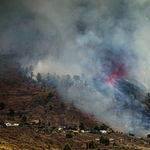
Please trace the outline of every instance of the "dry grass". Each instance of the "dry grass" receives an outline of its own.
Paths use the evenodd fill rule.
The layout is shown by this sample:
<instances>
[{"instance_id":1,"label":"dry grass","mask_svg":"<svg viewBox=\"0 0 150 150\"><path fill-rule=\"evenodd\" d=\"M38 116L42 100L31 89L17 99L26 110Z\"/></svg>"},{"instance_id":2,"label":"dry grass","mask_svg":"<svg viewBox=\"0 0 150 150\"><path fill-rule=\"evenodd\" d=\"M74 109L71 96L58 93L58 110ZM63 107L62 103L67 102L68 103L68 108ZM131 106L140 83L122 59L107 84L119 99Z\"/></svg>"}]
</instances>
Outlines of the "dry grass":
<instances>
[{"instance_id":1,"label":"dry grass","mask_svg":"<svg viewBox=\"0 0 150 150\"><path fill-rule=\"evenodd\" d=\"M66 125L77 126L79 122L83 122L87 128L93 128L97 125L101 125L95 119L94 117L88 115L83 113L79 110L70 107L70 102L65 101L65 98L61 98L58 94L57 90L51 86L45 89L41 89L41 84L35 87L33 83L26 82L18 77L17 68L11 60L11 56L8 56L4 59L0 58L0 102L4 102L6 106L4 110L0 110L0 119L5 121L14 122L20 122L23 120L18 116L17 112L20 111L27 116L27 122L31 122L33 120L40 119L46 126L50 120L52 126ZM50 133L46 134L47 133L36 133L34 128L24 126L22 127L14 127L0 128L0 140L2 143L5 142L4 144L0 144L0 149L9 150L13 148L16 150L25 149L30 150L33 148L40 150L44 150L48 149L48 143L51 143L52 147L51 149L62 149L65 143L69 142L73 149L82 149L86 147L86 142L100 138L101 135L97 134L81 134L73 135L73 138L67 139L65 133L53 133L55 134ZM144 146L144 142L148 139L140 139L122 134L116 133L111 134L105 134L103 135L116 140L117 146L112 146L113 142L111 142L110 146L100 145L99 141L95 141L101 149L105 150L114 149L122 150L125 149L136 149L141 148L139 149L149 148ZM54 95L47 104L43 101L48 95L50 91ZM12 118L8 113L10 108L14 108L15 114ZM65 105L65 109L61 109L61 103L63 99ZM49 110L49 104L54 108L51 110ZM58 90L65 92L66 88ZM136 140L130 140L134 138Z\"/></svg>"}]
</instances>

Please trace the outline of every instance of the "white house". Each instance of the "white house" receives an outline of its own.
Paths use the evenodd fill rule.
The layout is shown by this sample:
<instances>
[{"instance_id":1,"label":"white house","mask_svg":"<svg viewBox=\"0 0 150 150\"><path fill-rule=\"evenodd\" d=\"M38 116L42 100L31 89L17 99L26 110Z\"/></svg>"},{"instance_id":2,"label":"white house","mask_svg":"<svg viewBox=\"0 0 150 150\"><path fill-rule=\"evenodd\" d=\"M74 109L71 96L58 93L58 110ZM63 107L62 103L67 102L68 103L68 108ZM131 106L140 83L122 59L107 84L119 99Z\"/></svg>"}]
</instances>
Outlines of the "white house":
<instances>
[{"instance_id":1,"label":"white house","mask_svg":"<svg viewBox=\"0 0 150 150\"><path fill-rule=\"evenodd\" d=\"M12 124L8 122L7 124L6 122L6 126L18 126L20 125L16 123Z\"/></svg>"},{"instance_id":2,"label":"white house","mask_svg":"<svg viewBox=\"0 0 150 150\"><path fill-rule=\"evenodd\" d=\"M84 133L84 130L81 130L81 133Z\"/></svg>"},{"instance_id":3,"label":"white house","mask_svg":"<svg viewBox=\"0 0 150 150\"><path fill-rule=\"evenodd\" d=\"M108 133L107 132L106 130L100 130L100 132L104 133Z\"/></svg>"},{"instance_id":4,"label":"white house","mask_svg":"<svg viewBox=\"0 0 150 150\"><path fill-rule=\"evenodd\" d=\"M60 127L58 127L59 132L61 130L63 129Z\"/></svg>"}]
</instances>

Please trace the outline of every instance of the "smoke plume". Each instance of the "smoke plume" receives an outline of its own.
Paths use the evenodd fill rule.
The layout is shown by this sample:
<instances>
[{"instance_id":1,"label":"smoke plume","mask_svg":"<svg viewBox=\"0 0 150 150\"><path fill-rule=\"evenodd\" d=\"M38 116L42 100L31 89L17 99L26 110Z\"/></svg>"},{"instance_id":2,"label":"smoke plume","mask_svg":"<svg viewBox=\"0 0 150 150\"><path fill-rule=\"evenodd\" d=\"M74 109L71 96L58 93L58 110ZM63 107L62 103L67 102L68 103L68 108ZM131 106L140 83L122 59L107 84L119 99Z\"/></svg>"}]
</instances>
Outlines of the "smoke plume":
<instances>
[{"instance_id":1,"label":"smoke plume","mask_svg":"<svg viewBox=\"0 0 150 150\"><path fill-rule=\"evenodd\" d=\"M93 88L94 86L92 79L101 76L109 76L110 78L123 77L133 78L141 82L148 89L150 89L150 66L150 55L149 51L150 43L150 2L147 0L138 0L134 1L126 0L97 0L93 1L87 0L82 1L80 0L54 0L43 0L45 1L37 0L18 0L12 1L8 0L7 2L3 0L0 12L2 17L0 35L0 47L1 53L7 54L14 53L15 59L21 61L24 66L34 65L34 74L40 72L44 74L50 72L51 74L55 73L60 75L64 75L68 74L73 75L83 75L90 79L88 81ZM74 93L78 93L79 97L85 94L85 105L78 105L79 108L87 113L93 113L97 119L101 118L114 127L114 126L118 125L123 127L125 132L129 132L130 128L128 124L130 113L123 114L123 119L119 118L106 110L113 104L111 93L108 97L99 92L94 93L94 94L87 92L86 88L80 91L73 88L68 89L68 97L74 97Z\"/></svg>"}]
</instances>

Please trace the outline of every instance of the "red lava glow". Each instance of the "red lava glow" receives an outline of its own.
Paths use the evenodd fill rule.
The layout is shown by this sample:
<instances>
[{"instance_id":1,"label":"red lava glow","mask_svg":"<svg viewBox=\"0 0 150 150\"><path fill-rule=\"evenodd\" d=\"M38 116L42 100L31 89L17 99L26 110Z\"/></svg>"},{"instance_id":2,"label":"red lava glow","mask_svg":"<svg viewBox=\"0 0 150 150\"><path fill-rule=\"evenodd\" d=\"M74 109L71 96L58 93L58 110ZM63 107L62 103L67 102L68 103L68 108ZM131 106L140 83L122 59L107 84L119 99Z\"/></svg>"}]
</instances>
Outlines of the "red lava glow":
<instances>
[{"instance_id":1,"label":"red lava glow","mask_svg":"<svg viewBox=\"0 0 150 150\"><path fill-rule=\"evenodd\" d=\"M115 78L120 77L126 77L127 75L127 73L126 68L120 66L119 62L115 67L113 71L112 72L111 76L107 76L106 82L105 83L112 86L113 84L113 80L115 80Z\"/></svg>"},{"instance_id":2,"label":"red lava glow","mask_svg":"<svg viewBox=\"0 0 150 150\"><path fill-rule=\"evenodd\" d=\"M111 85L113 85L112 78L108 76L107 79L106 84L113 86Z\"/></svg>"}]
</instances>

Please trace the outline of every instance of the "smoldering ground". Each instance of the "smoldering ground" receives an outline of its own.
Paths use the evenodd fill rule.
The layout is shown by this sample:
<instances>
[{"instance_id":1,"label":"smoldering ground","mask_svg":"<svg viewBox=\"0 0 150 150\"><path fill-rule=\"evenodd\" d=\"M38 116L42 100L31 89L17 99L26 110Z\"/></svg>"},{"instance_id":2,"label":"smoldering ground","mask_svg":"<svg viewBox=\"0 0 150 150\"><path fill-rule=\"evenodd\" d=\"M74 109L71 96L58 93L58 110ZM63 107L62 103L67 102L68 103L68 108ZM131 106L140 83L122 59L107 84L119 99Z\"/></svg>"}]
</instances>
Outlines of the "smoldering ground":
<instances>
[{"instance_id":1,"label":"smoldering ground","mask_svg":"<svg viewBox=\"0 0 150 150\"><path fill-rule=\"evenodd\" d=\"M38 72L46 74L48 72L63 75L69 74L72 75L78 74L79 75L83 74L88 78L92 79L102 75L111 77L114 76L117 67L117 76L125 76L129 78L133 78L139 81L149 89L150 81L149 77L150 71L149 63L150 31L150 18L149 14L150 8L150 2L147 0L135 0L131 2L130 0L97 0L93 1L85 0L84 1L78 0L68 0L58 1L46 0L42 1L38 0L24 0L4 1L1 1L1 15L2 17L0 26L1 51L6 54L13 53L15 54L15 59L21 61L24 66L34 65L35 70L34 75ZM130 112L123 115L122 119L106 111L112 103L112 98L96 92L85 98L86 100L86 105L83 105L81 109L88 113L90 105L90 110L98 119L105 115L105 119L110 125L114 125L116 121L121 123L121 125L125 127L125 131L129 131ZM71 87L68 91L68 96L73 96L72 90ZM94 88L94 85L91 80L88 80L90 85ZM92 105L88 102L89 96L92 101ZM80 96L82 93L76 89Z\"/></svg>"}]
</instances>

